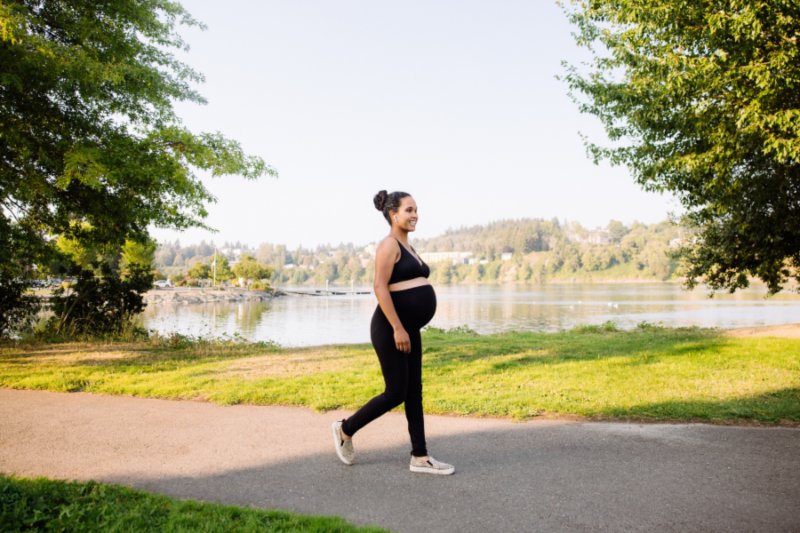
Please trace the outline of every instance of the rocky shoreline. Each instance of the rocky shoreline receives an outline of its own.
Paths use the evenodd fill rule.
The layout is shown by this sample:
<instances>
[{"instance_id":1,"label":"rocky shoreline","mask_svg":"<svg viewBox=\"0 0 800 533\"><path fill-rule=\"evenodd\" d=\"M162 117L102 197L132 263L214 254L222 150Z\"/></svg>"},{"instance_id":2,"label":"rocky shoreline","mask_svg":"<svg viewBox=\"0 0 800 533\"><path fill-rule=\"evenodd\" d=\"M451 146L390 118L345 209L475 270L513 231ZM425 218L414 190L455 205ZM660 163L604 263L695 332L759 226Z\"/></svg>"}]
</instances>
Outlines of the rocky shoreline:
<instances>
[{"instance_id":1,"label":"rocky shoreline","mask_svg":"<svg viewBox=\"0 0 800 533\"><path fill-rule=\"evenodd\" d=\"M144 294L145 303L152 304L167 303L174 304L178 303L183 304L223 302L268 301L282 293L274 290L251 290L235 288L212 288L179 287L175 288L152 289Z\"/></svg>"}]
</instances>

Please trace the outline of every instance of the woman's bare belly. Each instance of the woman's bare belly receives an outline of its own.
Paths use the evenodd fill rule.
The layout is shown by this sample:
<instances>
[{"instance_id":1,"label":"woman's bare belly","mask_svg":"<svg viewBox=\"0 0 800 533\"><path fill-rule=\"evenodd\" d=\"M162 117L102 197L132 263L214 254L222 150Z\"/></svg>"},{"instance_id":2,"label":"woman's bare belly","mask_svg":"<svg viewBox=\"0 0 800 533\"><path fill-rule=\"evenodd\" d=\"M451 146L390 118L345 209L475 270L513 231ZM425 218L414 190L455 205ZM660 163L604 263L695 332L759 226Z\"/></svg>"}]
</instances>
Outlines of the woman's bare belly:
<instances>
[{"instance_id":1,"label":"woman's bare belly","mask_svg":"<svg viewBox=\"0 0 800 533\"><path fill-rule=\"evenodd\" d=\"M430 285L428 279L424 277L419 277L408 280L406 280L391 284L387 285L390 292L396 292L410 289L426 285Z\"/></svg>"}]
</instances>

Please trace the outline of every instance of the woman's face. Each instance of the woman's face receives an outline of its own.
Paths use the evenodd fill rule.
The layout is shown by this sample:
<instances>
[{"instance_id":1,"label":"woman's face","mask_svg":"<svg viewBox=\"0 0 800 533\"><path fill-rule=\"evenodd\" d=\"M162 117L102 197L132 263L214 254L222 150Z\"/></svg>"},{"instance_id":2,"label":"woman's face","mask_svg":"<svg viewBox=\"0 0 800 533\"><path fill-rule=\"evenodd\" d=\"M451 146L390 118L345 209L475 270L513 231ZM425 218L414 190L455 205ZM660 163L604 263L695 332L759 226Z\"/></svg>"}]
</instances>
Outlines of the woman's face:
<instances>
[{"instance_id":1,"label":"woman's face","mask_svg":"<svg viewBox=\"0 0 800 533\"><path fill-rule=\"evenodd\" d=\"M406 231L410 232L415 230L418 217L416 201L411 196L403 197L397 211L392 216L393 227L394 226Z\"/></svg>"}]
</instances>

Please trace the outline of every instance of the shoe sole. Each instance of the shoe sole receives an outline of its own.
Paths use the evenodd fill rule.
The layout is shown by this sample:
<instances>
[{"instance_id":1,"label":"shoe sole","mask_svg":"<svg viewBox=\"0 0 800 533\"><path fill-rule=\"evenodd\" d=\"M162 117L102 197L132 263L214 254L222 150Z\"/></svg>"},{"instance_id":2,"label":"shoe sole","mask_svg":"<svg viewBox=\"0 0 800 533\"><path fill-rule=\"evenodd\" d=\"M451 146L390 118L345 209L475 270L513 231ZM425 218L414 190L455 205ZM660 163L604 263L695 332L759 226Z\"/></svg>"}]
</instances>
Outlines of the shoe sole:
<instances>
[{"instance_id":1,"label":"shoe sole","mask_svg":"<svg viewBox=\"0 0 800 533\"><path fill-rule=\"evenodd\" d=\"M455 468L443 469L439 470L427 467L417 467L412 465L409 467L411 472L419 473L423 473L437 475L450 475L455 472Z\"/></svg>"},{"instance_id":2,"label":"shoe sole","mask_svg":"<svg viewBox=\"0 0 800 533\"><path fill-rule=\"evenodd\" d=\"M339 426L339 422L333 422L332 426L332 431L334 446L338 457L344 464L349 465L353 465L352 461L348 461L343 455L341 450L340 443L341 441L338 432Z\"/></svg>"}]
</instances>

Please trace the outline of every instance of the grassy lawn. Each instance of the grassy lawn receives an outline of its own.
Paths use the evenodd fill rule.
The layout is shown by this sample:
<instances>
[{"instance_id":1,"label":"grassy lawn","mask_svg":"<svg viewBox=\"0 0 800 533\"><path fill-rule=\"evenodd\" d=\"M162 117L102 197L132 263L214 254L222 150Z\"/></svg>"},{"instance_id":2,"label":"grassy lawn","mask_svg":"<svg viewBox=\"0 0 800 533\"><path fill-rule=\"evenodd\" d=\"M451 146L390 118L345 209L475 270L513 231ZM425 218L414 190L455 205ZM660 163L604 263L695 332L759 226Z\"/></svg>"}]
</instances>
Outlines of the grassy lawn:
<instances>
[{"instance_id":1,"label":"grassy lawn","mask_svg":"<svg viewBox=\"0 0 800 533\"><path fill-rule=\"evenodd\" d=\"M642 327L625 332L603 327L586 327L560 333L512 333L480 336L468 331L427 330L424 335L424 378L426 411L430 413L527 418L538 416L578 416L596 419L628 419L662 421L705 421L720 423L800 424L800 339L770 338L730 338L710 329ZM297 405L322 410L358 407L383 388L378 363L370 345L325 346L299 349L279 348L268 344L189 340L178 337L132 343L9 344L0 346L0 387L104 393L179 399L200 399L223 404L239 403Z\"/></svg>"},{"instance_id":2,"label":"grassy lawn","mask_svg":"<svg viewBox=\"0 0 800 533\"><path fill-rule=\"evenodd\" d=\"M3 531L68 531L183 532L250 532L254 531L273 532L379 532L385 530L372 527L357 528L340 518L303 516L281 511L269 511L174 499L117 486L92 482L82 483L55 481L44 479L30 480L0 475L0 522Z\"/></svg>"}]
</instances>

